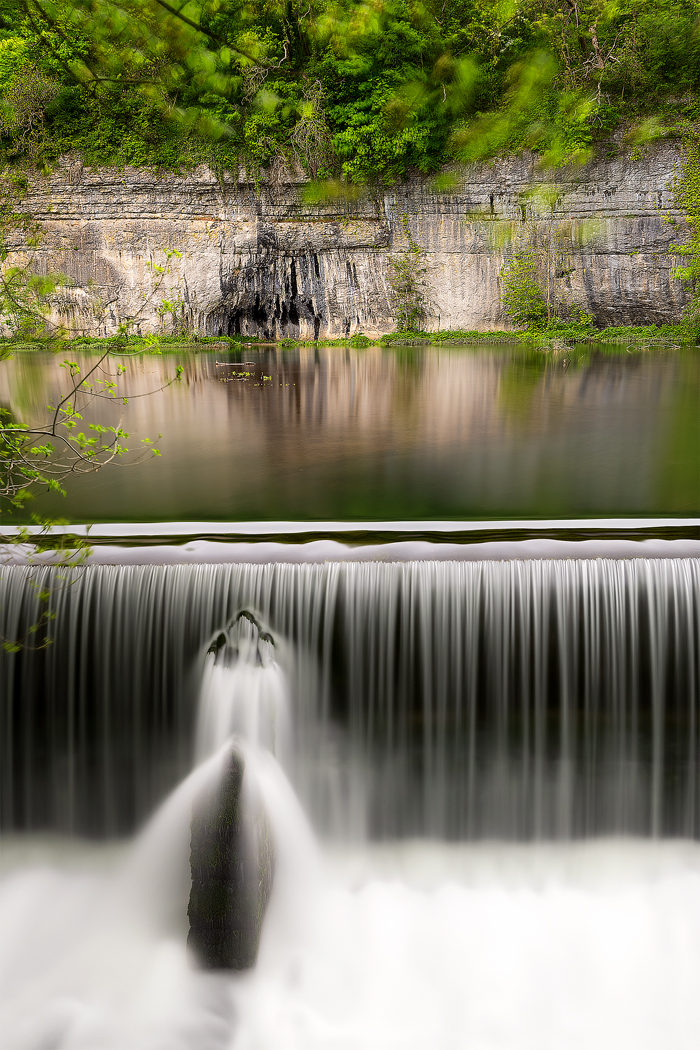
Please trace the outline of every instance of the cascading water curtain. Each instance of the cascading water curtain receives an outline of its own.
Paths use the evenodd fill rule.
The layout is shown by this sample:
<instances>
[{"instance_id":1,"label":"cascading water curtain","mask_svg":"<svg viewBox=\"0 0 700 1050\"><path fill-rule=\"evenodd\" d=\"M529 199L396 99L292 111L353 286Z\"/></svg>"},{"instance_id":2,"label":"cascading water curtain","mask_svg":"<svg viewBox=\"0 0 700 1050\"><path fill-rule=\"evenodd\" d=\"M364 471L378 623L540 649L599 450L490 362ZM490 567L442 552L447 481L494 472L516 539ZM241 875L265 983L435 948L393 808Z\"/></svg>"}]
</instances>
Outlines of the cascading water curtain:
<instances>
[{"instance_id":1,"label":"cascading water curtain","mask_svg":"<svg viewBox=\"0 0 700 1050\"><path fill-rule=\"evenodd\" d=\"M316 659L304 660L304 639L314 639L315 655L326 606L332 611L337 568L322 566L116 566L67 569L8 566L0 569L0 637L7 647L0 651L0 827L7 829L47 829L96 836L118 836L132 832L190 769L195 757L195 727L203 661L208 642L244 607L273 622L281 643L288 637L294 644L286 662L294 694L315 696L322 687Z\"/></svg>"},{"instance_id":2,"label":"cascading water curtain","mask_svg":"<svg viewBox=\"0 0 700 1050\"><path fill-rule=\"evenodd\" d=\"M368 829L373 835L422 834L453 838L502 837L511 839L556 838L612 833L697 836L700 831L698 683L700 640L700 563L695 560L636 560L630 561L531 561L344 566L338 616L342 619L347 689L344 695L353 756L365 786Z\"/></svg>"},{"instance_id":3,"label":"cascading water curtain","mask_svg":"<svg viewBox=\"0 0 700 1050\"><path fill-rule=\"evenodd\" d=\"M274 635L277 658L288 676L293 700L296 751L290 774L321 833L379 838L421 834L451 838L560 838L613 833L700 836L700 563L697 559L583 561L440 562L111 567L68 570L7 567L0 574L0 632L21 647L0 657L2 780L1 818L4 828L45 828L97 835L125 834L141 821L191 765L202 658L210 639L244 608L254 613ZM40 592L49 592L51 645L41 648L45 630L28 630L41 620Z\"/></svg>"}]
</instances>

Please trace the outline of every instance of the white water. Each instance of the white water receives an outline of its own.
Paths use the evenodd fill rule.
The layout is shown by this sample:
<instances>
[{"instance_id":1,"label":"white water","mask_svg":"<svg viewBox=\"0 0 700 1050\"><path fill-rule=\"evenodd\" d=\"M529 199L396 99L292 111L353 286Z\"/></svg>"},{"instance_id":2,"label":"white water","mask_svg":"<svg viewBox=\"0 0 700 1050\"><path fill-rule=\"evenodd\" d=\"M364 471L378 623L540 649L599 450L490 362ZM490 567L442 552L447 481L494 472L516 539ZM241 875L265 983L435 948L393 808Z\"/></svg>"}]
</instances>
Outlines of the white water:
<instances>
[{"instance_id":1,"label":"white water","mask_svg":"<svg viewBox=\"0 0 700 1050\"><path fill-rule=\"evenodd\" d=\"M604 839L579 845L458 845L421 841L320 851L277 760L290 746L287 685L266 643L260 643L245 621L239 628L234 666L209 663L200 705L198 745L202 762L165 803L132 847L118 849L23 837L5 844L0 892L0 1031L4 1050L468 1050L697 1050L700 1030L700 845ZM198 971L186 951L190 812L195 795L215 773L230 732L244 739L247 778L262 794L277 846L275 880L256 969L244 976Z\"/></svg>"},{"instance_id":2,"label":"white water","mask_svg":"<svg viewBox=\"0 0 700 1050\"><path fill-rule=\"evenodd\" d=\"M186 955L184 930L152 907L154 886L143 888L129 878L129 864L112 873L101 872L102 851L64 857L64 864L15 871L4 878L0 898L2 1050L254 1050L563 1050L696 1050L700 1034L700 848L694 845L609 841L576 846L449 846L424 842L327 856L305 901L291 871L285 873L287 896L269 907L257 970L245 977L196 972Z\"/></svg>"}]
</instances>

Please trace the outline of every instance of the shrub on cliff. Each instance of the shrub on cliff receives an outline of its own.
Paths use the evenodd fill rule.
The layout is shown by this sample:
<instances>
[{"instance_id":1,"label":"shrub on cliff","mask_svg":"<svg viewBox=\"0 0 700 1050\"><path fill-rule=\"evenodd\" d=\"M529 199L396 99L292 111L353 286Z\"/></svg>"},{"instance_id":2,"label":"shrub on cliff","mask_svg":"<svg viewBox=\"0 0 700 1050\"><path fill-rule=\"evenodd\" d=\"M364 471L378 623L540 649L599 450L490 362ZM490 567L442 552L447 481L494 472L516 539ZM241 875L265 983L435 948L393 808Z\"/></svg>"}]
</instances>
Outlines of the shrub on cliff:
<instances>
[{"instance_id":1,"label":"shrub on cliff","mask_svg":"<svg viewBox=\"0 0 700 1050\"><path fill-rule=\"evenodd\" d=\"M516 328L521 328L538 330L546 327L548 320L548 305L539 284L537 255L533 250L520 249L515 251L501 271L501 297L505 312Z\"/></svg>"},{"instance_id":2,"label":"shrub on cliff","mask_svg":"<svg viewBox=\"0 0 700 1050\"><path fill-rule=\"evenodd\" d=\"M419 246L411 234L407 215L401 215L401 226L406 243L404 250L392 254L389 259L388 278L392 311L398 331L411 332L420 331L433 313L432 291L429 279L429 268Z\"/></svg>"}]
</instances>

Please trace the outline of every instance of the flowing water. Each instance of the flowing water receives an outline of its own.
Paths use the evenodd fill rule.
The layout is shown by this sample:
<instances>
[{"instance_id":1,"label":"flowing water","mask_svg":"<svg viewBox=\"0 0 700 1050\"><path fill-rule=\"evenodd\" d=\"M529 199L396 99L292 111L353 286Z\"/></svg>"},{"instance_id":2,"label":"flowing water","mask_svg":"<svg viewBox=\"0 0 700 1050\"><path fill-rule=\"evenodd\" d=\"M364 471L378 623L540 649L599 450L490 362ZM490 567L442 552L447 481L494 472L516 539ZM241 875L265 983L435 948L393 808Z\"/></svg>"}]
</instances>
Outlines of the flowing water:
<instances>
[{"instance_id":1,"label":"flowing water","mask_svg":"<svg viewBox=\"0 0 700 1050\"><path fill-rule=\"evenodd\" d=\"M177 566L5 567L0 578L0 632L34 644L1 656L3 881L0 885L0 1030L7 1050L131 1050L467 1048L502 1050L695 1048L700 1034L700 810L700 563L696 558L634 560L282 564ZM278 854L257 967L245 974L199 970L186 951L191 806L203 786L216 779L231 733L245 755L248 790L260 793ZM56 640L42 649L41 594L48 592Z\"/></svg>"}]
</instances>

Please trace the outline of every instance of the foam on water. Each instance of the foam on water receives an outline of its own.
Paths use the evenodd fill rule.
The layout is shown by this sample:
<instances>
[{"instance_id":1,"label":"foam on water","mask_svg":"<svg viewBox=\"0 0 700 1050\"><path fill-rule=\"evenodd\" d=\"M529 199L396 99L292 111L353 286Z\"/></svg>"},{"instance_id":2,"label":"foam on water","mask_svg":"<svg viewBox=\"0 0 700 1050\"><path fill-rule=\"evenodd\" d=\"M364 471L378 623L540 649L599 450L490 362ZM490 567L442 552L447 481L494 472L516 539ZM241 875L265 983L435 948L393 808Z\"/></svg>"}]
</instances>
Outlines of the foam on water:
<instances>
[{"instance_id":1,"label":"foam on water","mask_svg":"<svg viewBox=\"0 0 700 1050\"><path fill-rule=\"evenodd\" d=\"M700 849L695 844L611 840L575 845L535 846L459 845L419 842L371 849L359 847L327 854L314 880L309 840L295 841L294 805L282 789L273 809L289 831L285 849L306 855L303 885L288 857L285 888L266 920L258 967L252 974L237 977L198 972L187 958L184 929L153 918L151 890L134 880L134 857L110 874L95 869L101 851L78 863L19 869L5 875L0 894L1 987L3 1046L9 1050L140 1048L144 1050L380 1050L476 1048L480 1050L660 1050L695 1050L700 1030ZM157 834L148 850L160 848Z\"/></svg>"},{"instance_id":2,"label":"foam on water","mask_svg":"<svg viewBox=\"0 0 700 1050\"><path fill-rule=\"evenodd\" d=\"M700 1026L697 980L700 976L700 856L695 850L644 848L638 844L610 843L583 847L517 847L494 854L490 848L415 845L393 873L375 871L370 857L361 883L355 882L357 853L348 858L354 879L331 882L318 906L317 919L295 973L284 982L261 973L257 984L238 996L241 1019L238 1046L291 1050L472 1047L514 1050L609 1047L616 1050L696 1046ZM441 874L426 886L425 873L430 867Z\"/></svg>"},{"instance_id":3,"label":"foam on water","mask_svg":"<svg viewBox=\"0 0 700 1050\"><path fill-rule=\"evenodd\" d=\"M191 805L204 786L217 776L227 752L226 746L202 764L171 795L133 845L115 857L114 847L70 848L70 844L28 839L10 844L0 895L0 1029L6 1050L145 1048L206 1050L230 1046L235 1035L234 978L200 971L187 951L187 905L190 886L189 858ZM285 777L272 756L239 742L245 754L247 782L261 793L278 850L273 894L266 925L275 943L273 958L282 960L306 923L307 902L317 886L318 856L308 824ZM27 849L33 864L24 863ZM44 864L36 864L43 851Z\"/></svg>"}]
</instances>

